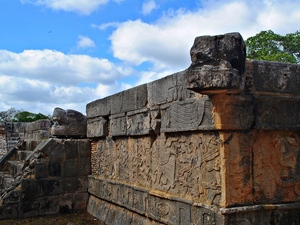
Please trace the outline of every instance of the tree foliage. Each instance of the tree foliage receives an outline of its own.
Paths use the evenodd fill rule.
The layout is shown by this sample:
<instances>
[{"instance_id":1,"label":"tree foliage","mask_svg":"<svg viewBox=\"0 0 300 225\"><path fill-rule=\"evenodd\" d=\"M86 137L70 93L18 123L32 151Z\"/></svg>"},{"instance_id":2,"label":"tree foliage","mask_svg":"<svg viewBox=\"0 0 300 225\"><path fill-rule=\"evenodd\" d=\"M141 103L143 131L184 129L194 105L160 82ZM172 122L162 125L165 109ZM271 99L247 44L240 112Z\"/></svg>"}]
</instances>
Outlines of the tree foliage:
<instances>
[{"instance_id":1,"label":"tree foliage","mask_svg":"<svg viewBox=\"0 0 300 225\"><path fill-rule=\"evenodd\" d=\"M32 122L41 119L49 119L49 116L47 116L41 113L36 114L34 113L22 110L18 110L12 107L11 108L5 111L0 112L0 122Z\"/></svg>"},{"instance_id":2,"label":"tree foliage","mask_svg":"<svg viewBox=\"0 0 300 225\"><path fill-rule=\"evenodd\" d=\"M277 34L270 30L266 31L262 31L254 36L249 38L245 41L247 49L247 57L251 59L260 60L275 61L293 63L300 63L300 31L297 31L294 33L287 34L284 36Z\"/></svg>"}]
</instances>

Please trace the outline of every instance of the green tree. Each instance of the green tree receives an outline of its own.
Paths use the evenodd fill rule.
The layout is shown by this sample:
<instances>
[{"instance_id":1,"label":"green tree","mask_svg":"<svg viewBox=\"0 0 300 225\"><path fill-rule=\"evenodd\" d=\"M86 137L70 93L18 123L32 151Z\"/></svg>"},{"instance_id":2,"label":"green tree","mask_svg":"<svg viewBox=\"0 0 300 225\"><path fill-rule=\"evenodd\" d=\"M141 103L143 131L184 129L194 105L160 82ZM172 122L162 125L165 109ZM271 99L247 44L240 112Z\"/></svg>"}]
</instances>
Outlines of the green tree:
<instances>
[{"instance_id":1,"label":"green tree","mask_svg":"<svg viewBox=\"0 0 300 225\"><path fill-rule=\"evenodd\" d=\"M22 111L22 112L17 113L14 118L13 122L31 122L41 119L49 119L49 117L40 113L36 114L31 112L26 111Z\"/></svg>"},{"instance_id":2,"label":"green tree","mask_svg":"<svg viewBox=\"0 0 300 225\"><path fill-rule=\"evenodd\" d=\"M254 36L249 38L245 41L247 50L247 57L251 59L260 60L275 61L293 63L300 63L300 31L297 31L294 33L287 34L284 36L277 34L270 30L266 31L262 31Z\"/></svg>"},{"instance_id":3,"label":"green tree","mask_svg":"<svg viewBox=\"0 0 300 225\"><path fill-rule=\"evenodd\" d=\"M5 111L1 111L0 114L0 122L32 122L41 119L49 119L50 117L51 116L47 116L41 113L36 114L34 113L22 110L18 110L12 107L11 108Z\"/></svg>"}]
</instances>

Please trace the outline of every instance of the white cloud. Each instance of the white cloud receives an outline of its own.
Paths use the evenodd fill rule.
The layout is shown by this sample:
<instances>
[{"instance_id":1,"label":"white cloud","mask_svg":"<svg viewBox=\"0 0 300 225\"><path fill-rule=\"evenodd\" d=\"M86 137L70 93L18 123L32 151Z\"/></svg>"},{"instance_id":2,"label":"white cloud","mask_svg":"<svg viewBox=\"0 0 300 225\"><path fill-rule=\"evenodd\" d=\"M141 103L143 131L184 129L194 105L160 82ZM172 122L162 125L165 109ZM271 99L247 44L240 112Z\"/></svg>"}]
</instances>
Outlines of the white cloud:
<instances>
[{"instance_id":1,"label":"white cloud","mask_svg":"<svg viewBox=\"0 0 300 225\"><path fill-rule=\"evenodd\" d=\"M117 65L105 59L94 58L86 55L67 55L57 51L49 50L27 50L20 53L16 53L3 50L0 50L0 89L3 90L0 94L0 98L5 100L6 103L0 105L0 111L6 110L11 107L27 110L34 112L50 113L56 107L67 108L71 107L84 113L86 104L91 101L98 99L122 90L122 84L116 81L123 78L132 72L132 69L121 65Z\"/></svg>"},{"instance_id":2,"label":"white cloud","mask_svg":"<svg viewBox=\"0 0 300 225\"><path fill-rule=\"evenodd\" d=\"M271 29L275 32L284 34L290 32L295 32L299 27L300 1L295 2L291 0L283 1L268 1L267 4L258 0L254 1L238 0L225 1L221 0L217 1L208 0L203 3L202 7L197 10L191 11L181 9L176 11L172 10L166 11L162 17L153 23L147 23L140 20L127 21L119 24L110 37L114 56L129 63L136 65L140 65L145 62L149 62L153 64L154 70L158 71L175 69L177 71L188 67L190 63L189 51L195 37L203 35L213 35L231 32L240 32L245 39L263 30Z\"/></svg>"},{"instance_id":3,"label":"white cloud","mask_svg":"<svg viewBox=\"0 0 300 225\"><path fill-rule=\"evenodd\" d=\"M77 48L83 49L90 48L94 48L95 46L95 45L94 41L89 38L88 37L79 35L78 37L79 39L77 44Z\"/></svg>"},{"instance_id":4,"label":"white cloud","mask_svg":"<svg viewBox=\"0 0 300 225\"><path fill-rule=\"evenodd\" d=\"M144 2L142 6L142 12L144 15L148 15L151 14L152 11L158 8L158 6L154 0L149 0L145 2Z\"/></svg>"},{"instance_id":5,"label":"white cloud","mask_svg":"<svg viewBox=\"0 0 300 225\"><path fill-rule=\"evenodd\" d=\"M30 78L62 85L66 84L73 85L83 82L97 82L109 84L129 74L126 74L131 72L130 68L124 68L111 62L106 59L102 59L85 55L72 55L74 54L67 55L61 52L52 50L44 49L46 50L26 50L20 53L11 52L4 50L0 50L0 75L7 75L17 77L30 77Z\"/></svg>"},{"instance_id":6,"label":"white cloud","mask_svg":"<svg viewBox=\"0 0 300 225\"><path fill-rule=\"evenodd\" d=\"M92 13L93 11L97 10L100 5L104 5L108 3L110 1L108 0L88 0L90 1L82 0L21 0L22 3L28 3L36 5L43 5L54 10L60 10L74 12L81 14L88 15Z\"/></svg>"}]
</instances>

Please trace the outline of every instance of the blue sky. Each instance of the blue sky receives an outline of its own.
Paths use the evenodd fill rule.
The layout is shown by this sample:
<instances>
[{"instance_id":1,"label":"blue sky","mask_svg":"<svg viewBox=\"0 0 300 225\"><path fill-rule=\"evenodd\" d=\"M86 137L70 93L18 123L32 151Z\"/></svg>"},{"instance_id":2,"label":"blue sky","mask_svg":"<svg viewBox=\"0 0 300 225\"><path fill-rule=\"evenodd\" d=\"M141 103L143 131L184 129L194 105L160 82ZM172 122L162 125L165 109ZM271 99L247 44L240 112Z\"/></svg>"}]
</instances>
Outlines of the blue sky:
<instances>
[{"instance_id":1,"label":"blue sky","mask_svg":"<svg viewBox=\"0 0 300 225\"><path fill-rule=\"evenodd\" d=\"M229 32L240 32L245 39L261 31L270 29L279 34L291 33L300 29L300 1L296 0L279 1L275 0L184 0L140 0L7 0L1 0L0 7L0 99L0 112L12 107L37 113L51 114L55 107L78 110L84 113L86 104L92 101L143 83L148 82L187 68L190 64L189 51L196 36L221 34Z\"/></svg>"}]
</instances>

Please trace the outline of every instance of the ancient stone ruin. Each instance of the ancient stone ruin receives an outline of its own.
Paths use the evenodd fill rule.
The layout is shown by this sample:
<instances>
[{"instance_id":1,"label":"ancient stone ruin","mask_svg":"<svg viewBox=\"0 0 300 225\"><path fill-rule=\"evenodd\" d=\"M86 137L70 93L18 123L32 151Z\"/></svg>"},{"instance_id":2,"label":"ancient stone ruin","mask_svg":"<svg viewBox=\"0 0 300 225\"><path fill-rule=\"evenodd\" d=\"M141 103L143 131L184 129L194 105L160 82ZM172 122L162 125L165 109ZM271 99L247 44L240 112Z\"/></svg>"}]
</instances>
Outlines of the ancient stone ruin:
<instances>
[{"instance_id":1,"label":"ancient stone ruin","mask_svg":"<svg viewBox=\"0 0 300 225\"><path fill-rule=\"evenodd\" d=\"M224 35L197 37L191 49L191 66L186 70L129 90L87 104L88 127L87 134L92 142L92 173L89 177L89 197L88 211L100 220L110 224L245 224L300 224L300 134L300 65L246 60L245 55L245 46L242 38L237 32Z\"/></svg>"},{"instance_id":2,"label":"ancient stone ruin","mask_svg":"<svg viewBox=\"0 0 300 225\"><path fill-rule=\"evenodd\" d=\"M64 211L85 210L107 224L193 224L197 225L254 224L300 224L300 65L248 60L243 39L238 32L223 35L197 37L191 49L191 66L185 70L160 79L87 104L87 118L72 112L59 109L55 109L55 125L51 129L55 137L46 137L35 145L32 155L23 162L19 177L10 182L20 182L19 188L2 191L2 205L0 209L0 218L12 218L60 213ZM70 138L76 129L80 134ZM34 187L36 191L34 195L30 190ZM7 182L3 177L1 184Z\"/></svg>"}]
</instances>

